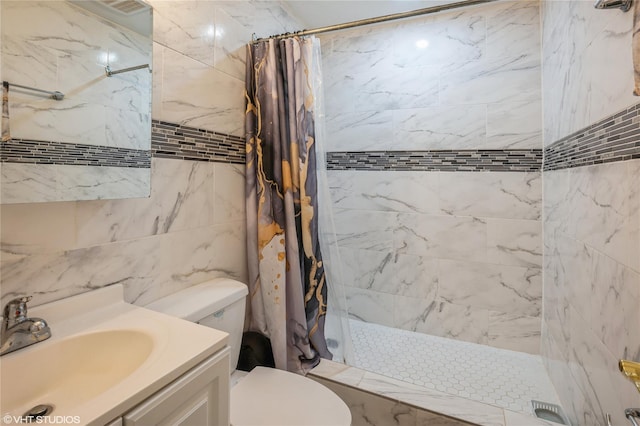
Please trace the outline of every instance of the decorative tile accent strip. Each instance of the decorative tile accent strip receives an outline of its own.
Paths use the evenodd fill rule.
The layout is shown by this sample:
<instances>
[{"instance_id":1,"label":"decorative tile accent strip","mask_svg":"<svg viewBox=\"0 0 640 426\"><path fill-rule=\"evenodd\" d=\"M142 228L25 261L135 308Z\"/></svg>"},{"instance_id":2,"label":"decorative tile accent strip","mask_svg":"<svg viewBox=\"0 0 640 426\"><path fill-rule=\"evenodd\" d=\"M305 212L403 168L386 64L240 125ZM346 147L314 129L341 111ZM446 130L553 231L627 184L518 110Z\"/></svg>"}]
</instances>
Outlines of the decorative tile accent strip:
<instances>
[{"instance_id":1,"label":"decorative tile accent strip","mask_svg":"<svg viewBox=\"0 0 640 426\"><path fill-rule=\"evenodd\" d=\"M165 122L152 119L152 157L201 161L220 162L240 164L245 164L245 141L242 137Z\"/></svg>"},{"instance_id":2,"label":"decorative tile accent strip","mask_svg":"<svg viewBox=\"0 0 640 426\"><path fill-rule=\"evenodd\" d=\"M110 167L150 168L151 151L147 150L141 150L102 146L59 142L17 139L0 142L0 162L42 164L95 166Z\"/></svg>"},{"instance_id":3,"label":"decorative tile accent strip","mask_svg":"<svg viewBox=\"0 0 640 426\"><path fill-rule=\"evenodd\" d=\"M379 151L357 152L327 152L327 170L367 170L390 171L464 171L479 172L483 171L504 172L525 172L540 171L542 163L542 149L515 149L511 150L443 150L421 151Z\"/></svg>"},{"instance_id":4,"label":"decorative tile accent strip","mask_svg":"<svg viewBox=\"0 0 640 426\"><path fill-rule=\"evenodd\" d=\"M546 148L544 154L544 170L549 171L604 163L625 161L640 158L640 103L613 115L605 118L581 130L563 138L555 142Z\"/></svg>"}]
</instances>

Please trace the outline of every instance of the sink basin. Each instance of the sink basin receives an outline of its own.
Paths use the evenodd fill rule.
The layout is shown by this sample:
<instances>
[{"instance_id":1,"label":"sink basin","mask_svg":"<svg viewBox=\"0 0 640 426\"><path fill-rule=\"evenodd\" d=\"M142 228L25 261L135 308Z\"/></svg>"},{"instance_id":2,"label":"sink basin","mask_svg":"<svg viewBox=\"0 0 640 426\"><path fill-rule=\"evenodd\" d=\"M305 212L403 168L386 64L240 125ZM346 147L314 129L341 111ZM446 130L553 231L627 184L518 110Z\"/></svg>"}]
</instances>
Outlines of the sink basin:
<instances>
[{"instance_id":1,"label":"sink basin","mask_svg":"<svg viewBox=\"0 0 640 426\"><path fill-rule=\"evenodd\" d=\"M115 284L28 309L30 316L45 319L52 330L52 336L46 340L0 357L0 424L16 424L21 419L13 420L39 405L53 405L55 409L46 415L53 416L51 420L72 416L75 423L90 426L103 426L122 416L225 347L229 341L226 333L126 303L122 284Z\"/></svg>"},{"instance_id":2,"label":"sink basin","mask_svg":"<svg viewBox=\"0 0 640 426\"><path fill-rule=\"evenodd\" d=\"M147 334L137 330L116 329L74 335L49 343L43 342L5 356L0 359L0 405L3 413L10 412L15 415L22 415L27 410L38 404L51 404L55 406L52 416L60 409L84 403L119 383L144 364L154 348L154 340Z\"/></svg>"}]
</instances>

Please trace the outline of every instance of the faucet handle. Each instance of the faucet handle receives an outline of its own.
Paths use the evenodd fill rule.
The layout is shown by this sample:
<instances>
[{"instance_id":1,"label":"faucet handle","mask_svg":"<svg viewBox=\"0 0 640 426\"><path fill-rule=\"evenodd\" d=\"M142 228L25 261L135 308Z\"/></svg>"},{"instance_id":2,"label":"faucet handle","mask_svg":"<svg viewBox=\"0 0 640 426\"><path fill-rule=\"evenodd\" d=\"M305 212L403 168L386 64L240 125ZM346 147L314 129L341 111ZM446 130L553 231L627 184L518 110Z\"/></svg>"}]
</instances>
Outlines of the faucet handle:
<instances>
[{"instance_id":1,"label":"faucet handle","mask_svg":"<svg viewBox=\"0 0 640 426\"><path fill-rule=\"evenodd\" d=\"M14 299L10 301L5 305L4 310L4 317L5 321L14 322L20 322L20 320L26 318L27 314L27 304L32 298L32 296L23 296Z\"/></svg>"},{"instance_id":2,"label":"faucet handle","mask_svg":"<svg viewBox=\"0 0 640 426\"><path fill-rule=\"evenodd\" d=\"M640 393L640 363L627 360L619 360L619 369L628 379L634 383Z\"/></svg>"}]
</instances>

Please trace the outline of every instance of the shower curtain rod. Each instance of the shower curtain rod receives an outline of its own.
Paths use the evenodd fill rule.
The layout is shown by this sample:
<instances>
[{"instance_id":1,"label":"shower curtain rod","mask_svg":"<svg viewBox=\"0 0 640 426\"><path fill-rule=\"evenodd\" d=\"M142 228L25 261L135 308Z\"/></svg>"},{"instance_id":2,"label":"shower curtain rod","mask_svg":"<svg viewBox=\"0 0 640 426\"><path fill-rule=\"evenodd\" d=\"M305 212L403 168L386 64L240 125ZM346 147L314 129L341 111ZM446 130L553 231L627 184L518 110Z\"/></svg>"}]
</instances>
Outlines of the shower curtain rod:
<instances>
[{"instance_id":1,"label":"shower curtain rod","mask_svg":"<svg viewBox=\"0 0 640 426\"><path fill-rule=\"evenodd\" d=\"M411 11L385 15L377 17L358 20L340 24L288 33L281 34L253 40L252 43L256 43L262 41L272 39L280 39L298 36L306 36L352 28L407 18L440 12L453 9L497 1L498 0L466 0L462 1L419 9Z\"/></svg>"}]
</instances>

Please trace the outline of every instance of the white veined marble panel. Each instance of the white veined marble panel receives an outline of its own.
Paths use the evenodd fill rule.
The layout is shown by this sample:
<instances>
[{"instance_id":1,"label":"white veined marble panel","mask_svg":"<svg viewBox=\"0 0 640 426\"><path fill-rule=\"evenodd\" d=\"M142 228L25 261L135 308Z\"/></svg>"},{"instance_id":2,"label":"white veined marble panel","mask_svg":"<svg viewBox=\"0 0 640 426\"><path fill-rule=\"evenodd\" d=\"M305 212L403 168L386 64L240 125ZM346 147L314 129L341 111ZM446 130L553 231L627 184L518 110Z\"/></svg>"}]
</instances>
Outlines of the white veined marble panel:
<instances>
[{"instance_id":1,"label":"white veined marble panel","mask_svg":"<svg viewBox=\"0 0 640 426\"><path fill-rule=\"evenodd\" d=\"M57 74L58 58L59 52L37 44L30 41L29 39L17 37L10 34L3 34L2 41L2 54L5 58L2 70L3 79L10 82L37 88L52 88L57 86Z\"/></svg>"},{"instance_id":2,"label":"white veined marble panel","mask_svg":"<svg viewBox=\"0 0 640 426\"><path fill-rule=\"evenodd\" d=\"M489 311L466 306L457 305L438 300L428 300L395 296L394 303L394 326L406 330L470 342L486 344L488 337L488 331Z\"/></svg>"},{"instance_id":3,"label":"white veined marble panel","mask_svg":"<svg viewBox=\"0 0 640 426\"><path fill-rule=\"evenodd\" d=\"M577 424L598 424L606 421L605 416L607 412L611 414L613 424L625 424L624 409L633 405L637 400L637 396L628 391L622 391L623 388L633 391L633 387L619 372L617 366L620 355L610 353L605 346L583 323L579 315L571 315L572 321L569 325L571 332L569 368L574 381L577 385L574 392L579 391L584 399L583 403L589 408L583 412L587 413L592 412L595 416L594 422L580 422ZM562 399L568 396L560 394Z\"/></svg>"},{"instance_id":4,"label":"white veined marble panel","mask_svg":"<svg viewBox=\"0 0 640 426\"><path fill-rule=\"evenodd\" d=\"M214 194L213 182L214 176L213 165L205 162L183 161L156 158L152 160L151 183L151 198L132 200L110 200L79 203L76 210L77 220L78 247L84 247L111 242L138 238L213 224Z\"/></svg>"},{"instance_id":5,"label":"white veined marble panel","mask_svg":"<svg viewBox=\"0 0 640 426\"><path fill-rule=\"evenodd\" d=\"M108 107L105 107L105 145L109 146L150 151L151 149L151 116L147 113L142 113L138 111L133 111L129 109L119 109Z\"/></svg>"},{"instance_id":6,"label":"white veined marble panel","mask_svg":"<svg viewBox=\"0 0 640 426\"><path fill-rule=\"evenodd\" d=\"M394 326L394 313L393 302L394 296L389 294L355 288L346 286L345 289L349 316L364 321L390 326Z\"/></svg>"},{"instance_id":7,"label":"white veined marble panel","mask_svg":"<svg viewBox=\"0 0 640 426\"><path fill-rule=\"evenodd\" d=\"M342 248L340 251L342 264L347 267L342 269L343 274L340 280L350 286L366 290L370 290L393 295L401 295L425 299L433 299L437 291L438 281L438 266L436 260L422 258L418 256L395 254L391 252Z\"/></svg>"},{"instance_id":8,"label":"white veined marble panel","mask_svg":"<svg viewBox=\"0 0 640 426\"><path fill-rule=\"evenodd\" d=\"M361 73L372 70L382 72L392 66L391 56L393 48L392 40L393 32L388 26L382 26L376 30L361 28L344 33L341 37L333 39L331 49L323 49L323 65L326 70L325 77L356 79Z\"/></svg>"},{"instance_id":9,"label":"white veined marble panel","mask_svg":"<svg viewBox=\"0 0 640 426\"><path fill-rule=\"evenodd\" d=\"M629 216L631 187L637 184L637 178L632 178L628 173L627 163L623 162L576 168L570 170L570 192L568 197L565 201L571 210L564 227L566 233L623 263L628 265L630 261L629 256L634 244L631 221Z\"/></svg>"},{"instance_id":10,"label":"white veined marble panel","mask_svg":"<svg viewBox=\"0 0 640 426\"><path fill-rule=\"evenodd\" d=\"M148 168L105 167L83 166L72 166L60 165L56 167L57 175L57 196L59 201L78 200L112 199L149 197L150 189L150 174Z\"/></svg>"},{"instance_id":11,"label":"white veined marble panel","mask_svg":"<svg viewBox=\"0 0 640 426\"><path fill-rule=\"evenodd\" d=\"M391 212L384 212L361 210L341 210L337 209L334 211L335 231L338 243L342 247L347 247L364 249L381 250L385 251L393 248L393 241L394 229L396 225L396 214Z\"/></svg>"},{"instance_id":12,"label":"white veined marble panel","mask_svg":"<svg viewBox=\"0 0 640 426\"><path fill-rule=\"evenodd\" d=\"M269 1L255 0L249 0L250 7L255 10L255 18L252 25L247 26L259 36L266 37L276 34L298 31L305 26L292 15L288 11L285 5Z\"/></svg>"},{"instance_id":13,"label":"white veined marble panel","mask_svg":"<svg viewBox=\"0 0 640 426\"><path fill-rule=\"evenodd\" d=\"M591 266L593 261L594 250L590 247L581 242L562 234L557 236L556 247L557 265L562 274L559 278L557 286L561 288L568 302L577 309L575 312L580 315L582 323L586 327L590 327L592 319L591 302L593 288L591 288L592 276L591 278L592 270Z\"/></svg>"},{"instance_id":14,"label":"white veined marble panel","mask_svg":"<svg viewBox=\"0 0 640 426\"><path fill-rule=\"evenodd\" d=\"M393 140L393 128L392 111L377 111L347 112L335 114L335 111L327 109L326 128L327 135L330 135L327 139L326 151L356 151L379 150L387 150L394 149Z\"/></svg>"},{"instance_id":15,"label":"white veined marble panel","mask_svg":"<svg viewBox=\"0 0 640 426\"><path fill-rule=\"evenodd\" d=\"M162 119L162 104L163 82L164 78L163 74L164 64L164 47L160 44L156 42L153 42L152 52L153 56L152 75L152 90L151 109L152 119Z\"/></svg>"},{"instance_id":16,"label":"white veined marble panel","mask_svg":"<svg viewBox=\"0 0 640 426\"><path fill-rule=\"evenodd\" d=\"M545 233L545 252L543 306L543 310L546 332L557 342L556 347L561 353L564 359L568 359L569 355L569 347L570 333L568 329L565 325L569 324L571 312L569 308L569 291L565 285L565 282L567 274L560 260L559 235L554 235L553 238L548 238L548 233Z\"/></svg>"},{"instance_id":17,"label":"white veined marble panel","mask_svg":"<svg viewBox=\"0 0 640 426\"><path fill-rule=\"evenodd\" d=\"M3 204L7 203L27 203L39 201L57 201L57 172L55 166L49 165L39 165L19 163L1 163L0 168L2 174L0 184L0 195Z\"/></svg>"},{"instance_id":18,"label":"white veined marble panel","mask_svg":"<svg viewBox=\"0 0 640 426\"><path fill-rule=\"evenodd\" d=\"M541 349L541 353L546 369L555 389L562 402L563 407L572 424L592 424L596 423L593 413L585 406L583 398L580 393L576 391L578 387L574 379L568 366L567 358L561 353L561 349L552 336L547 331L543 323L543 329Z\"/></svg>"},{"instance_id":19,"label":"white veined marble panel","mask_svg":"<svg viewBox=\"0 0 640 426\"><path fill-rule=\"evenodd\" d=\"M499 219L487 218L487 256L490 262L506 265L525 266L542 268L542 248L543 244L542 239L542 225L540 221L535 220Z\"/></svg>"},{"instance_id":20,"label":"white veined marble panel","mask_svg":"<svg viewBox=\"0 0 640 426\"><path fill-rule=\"evenodd\" d=\"M399 253L413 254L424 257L481 261L486 261L487 233L486 222L482 219L471 217L443 216L434 216L419 214L398 213L398 226L394 233L394 246Z\"/></svg>"},{"instance_id":21,"label":"white veined marble panel","mask_svg":"<svg viewBox=\"0 0 640 426\"><path fill-rule=\"evenodd\" d=\"M395 24L393 30L393 59L395 64L404 67L411 67L476 61L482 58L485 52L486 24L482 11L472 9L415 18Z\"/></svg>"},{"instance_id":22,"label":"white veined marble panel","mask_svg":"<svg viewBox=\"0 0 640 426\"><path fill-rule=\"evenodd\" d=\"M524 54L540 57L540 1L505 1L493 5L485 9L484 14L487 25L487 39L486 56L490 58L503 57L517 57Z\"/></svg>"},{"instance_id":23,"label":"white veined marble panel","mask_svg":"<svg viewBox=\"0 0 640 426\"><path fill-rule=\"evenodd\" d=\"M620 357L631 357L640 352L640 337L636 325L640 323L640 310L636 308L640 305L640 275L629 268L594 250L591 267L591 310L592 314L591 328L595 334L611 353Z\"/></svg>"},{"instance_id":24,"label":"white veined marble panel","mask_svg":"<svg viewBox=\"0 0 640 426\"><path fill-rule=\"evenodd\" d=\"M576 131L607 116L637 103L638 99L633 93L633 66L631 50L631 44L633 20L626 13L616 13L611 16L608 25L601 30L594 33L595 37L585 48L582 61L577 65L583 67L590 94L589 116L582 118L583 122L575 123L581 127L570 130Z\"/></svg>"},{"instance_id":25,"label":"white veined marble panel","mask_svg":"<svg viewBox=\"0 0 640 426\"><path fill-rule=\"evenodd\" d=\"M245 204L246 200L245 191L245 166L233 164L215 163L214 168L215 175L214 188L213 217L214 223L217 224L234 221L243 220L246 216Z\"/></svg>"},{"instance_id":26,"label":"white veined marble panel","mask_svg":"<svg viewBox=\"0 0 640 426\"><path fill-rule=\"evenodd\" d=\"M47 254L27 255L3 261L2 265L3 285L3 304L11 298L21 294L33 294L35 306L117 282L126 283L145 281L152 281L160 267L162 240L146 239L65 251ZM139 256L143 251L146 256ZM6 253L3 248L3 258Z\"/></svg>"},{"instance_id":27,"label":"white veined marble panel","mask_svg":"<svg viewBox=\"0 0 640 426\"><path fill-rule=\"evenodd\" d=\"M488 343L490 346L533 354L539 354L540 350L541 318L538 316L529 316L521 314L512 314L500 312L491 312L489 315L488 338Z\"/></svg>"},{"instance_id":28,"label":"white veined marble panel","mask_svg":"<svg viewBox=\"0 0 640 426\"><path fill-rule=\"evenodd\" d=\"M137 168L82 166L72 165L58 165L15 163L2 163L2 180L1 184L2 202L8 204L49 201L62 201L148 197L150 189L150 176L149 169Z\"/></svg>"},{"instance_id":29,"label":"white veined marble panel","mask_svg":"<svg viewBox=\"0 0 640 426\"><path fill-rule=\"evenodd\" d=\"M543 47L545 115L545 145L549 144L602 118L637 102L632 95L633 83L633 71L631 61L631 36L632 16L618 11L605 14L593 8L586 2L575 1L571 2L545 1L542 9ZM569 44L564 40L573 40Z\"/></svg>"},{"instance_id":30,"label":"white veined marble panel","mask_svg":"<svg viewBox=\"0 0 640 426\"><path fill-rule=\"evenodd\" d=\"M358 80L348 81L347 88L352 92L352 110L360 111L367 110L391 110L407 108L420 108L437 105L440 95L440 86L437 78L440 72L436 67L427 66L423 67L404 68L396 65L391 65L382 72L372 69L364 71L358 75Z\"/></svg>"},{"instance_id":31,"label":"white veined marble panel","mask_svg":"<svg viewBox=\"0 0 640 426\"><path fill-rule=\"evenodd\" d=\"M522 219L537 220L541 218L542 181L540 172L441 172L440 177L440 189L441 209L449 214L511 219Z\"/></svg>"},{"instance_id":32,"label":"white veined marble panel","mask_svg":"<svg viewBox=\"0 0 640 426\"><path fill-rule=\"evenodd\" d=\"M441 104L449 105L527 101L536 101L540 99L540 61L538 57L523 55L516 57L498 58L460 64L456 64L441 70L441 76L439 97Z\"/></svg>"},{"instance_id":33,"label":"white veined marble panel","mask_svg":"<svg viewBox=\"0 0 640 426\"><path fill-rule=\"evenodd\" d=\"M125 297L127 301L140 305L146 305L152 301L182 289L216 277L231 277L244 283L247 279L245 238L244 229L236 224L225 224L211 227L198 228L166 234L136 241L159 245L160 262L155 266L150 274L153 279L140 279L136 276L125 284Z\"/></svg>"},{"instance_id":34,"label":"white veined marble panel","mask_svg":"<svg viewBox=\"0 0 640 426\"><path fill-rule=\"evenodd\" d=\"M333 206L340 209L348 209L407 212L416 212L437 214L441 213L438 195L439 189L439 173L429 172L385 171L329 171L327 175Z\"/></svg>"},{"instance_id":35,"label":"white veined marble panel","mask_svg":"<svg viewBox=\"0 0 640 426\"><path fill-rule=\"evenodd\" d=\"M337 112L374 111L403 108L422 107L437 103L438 90L437 69L433 67L417 67L407 68L393 63L392 26L379 26L376 31L366 30L353 31L344 37L333 39L332 49L323 53L323 75L325 82L326 104L327 111ZM415 81L422 81L416 86Z\"/></svg>"},{"instance_id":36,"label":"white veined marble panel","mask_svg":"<svg viewBox=\"0 0 640 426\"><path fill-rule=\"evenodd\" d=\"M81 52L93 49L96 45L108 46L110 40L114 40L114 33L120 30L111 23L100 18L90 12L66 2L34 1L3 2L3 31L19 38L28 39L37 45L65 52ZM29 25L23 24L29 21Z\"/></svg>"},{"instance_id":37,"label":"white veined marble panel","mask_svg":"<svg viewBox=\"0 0 640 426\"><path fill-rule=\"evenodd\" d=\"M58 83L54 86L64 94L66 98L72 98L76 100L84 100L90 103L139 112L148 111L151 93L151 73L145 69L114 75L108 78L105 73L105 64L101 63L106 55L103 49L95 49L91 51L77 53L60 53L58 60ZM116 70L122 68L150 63L149 54L144 55L138 54L120 63L111 63L111 69ZM112 51L109 56L116 55Z\"/></svg>"},{"instance_id":38,"label":"white veined marble panel","mask_svg":"<svg viewBox=\"0 0 640 426\"><path fill-rule=\"evenodd\" d=\"M10 97L10 117L11 135L16 138L63 142L93 145L106 145L106 113L104 105L91 103L70 98L61 102L50 99L42 99L34 100L33 96L18 94L16 89Z\"/></svg>"},{"instance_id":39,"label":"white veined marble panel","mask_svg":"<svg viewBox=\"0 0 640 426\"><path fill-rule=\"evenodd\" d=\"M417 256L402 254L396 254L394 258L394 274L391 280L391 289L393 294L429 300L433 299L437 293L439 282L439 270L438 261Z\"/></svg>"},{"instance_id":40,"label":"white veined marble panel","mask_svg":"<svg viewBox=\"0 0 640 426\"><path fill-rule=\"evenodd\" d=\"M486 143L482 148L501 149L507 148L514 149L542 149L542 104L540 100L534 100L525 102L515 102L493 103L487 105L487 138Z\"/></svg>"},{"instance_id":41,"label":"white veined marble panel","mask_svg":"<svg viewBox=\"0 0 640 426\"><path fill-rule=\"evenodd\" d=\"M480 149L486 147L487 107L483 105L464 105L462 106L438 106L426 108L397 110L393 112L393 150L430 150L453 149Z\"/></svg>"},{"instance_id":42,"label":"white veined marble panel","mask_svg":"<svg viewBox=\"0 0 640 426\"><path fill-rule=\"evenodd\" d=\"M393 259L394 257L392 251L385 251L354 249L345 248L340 248L340 260L343 266L341 281L345 283L349 286L367 290L371 290L393 294L393 291L384 291L385 288L391 290L391 284L394 274Z\"/></svg>"},{"instance_id":43,"label":"white veined marble panel","mask_svg":"<svg viewBox=\"0 0 640 426\"><path fill-rule=\"evenodd\" d=\"M227 14L242 25L248 28L252 28L253 26L257 26L256 20L256 16L260 16L262 10L256 7L256 1L246 0L242 1L234 0L222 0L220 1L216 1L216 9L221 8ZM256 32L258 37L264 36L263 34Z\"/></svg>"},{"instance_id":44,"label":"white veined marble panel","mask_svg":"<svg viewBox=\"0 0 640 426\"><path fill-rule=\"evenodd\" d=\"M169 232L176 230L193 228L213 224L214 194L214 189L212 184L214 180L214 167L211 163L191 161L180 161L169 159L154 159L153 163L157 168L153 173L153 179L152 198L157 202L156 219L160 217L158 224L158 233Z\"/></svg>"},{"instance_id":45,"label":"white veined marble panel","mask_svg":"<svg viewBox=\"0 0 640 426\"><path fill-rule=\"evenodd\" d=\"M252 32L250 29L242 25L233 18L227 14L223 8L216 8L215 13L215 39L214 60L215 68L232 76L238 79L244 80L246 71L245 67L246 55L246 44L251 40Z\"/></svg>"},{"instance_id":46,"label":"white veined marble panel","mask_svg":"<svg viewBox=\"0 0 640 426\"><path fill-rule=\"evenodd\" d=\"M566 224L564 223L569 220L570 209L570 205L565 202L569 196L570 192L570 169L545 171L543 180L544 188L544 226L546 227L551 223L557 223L555 227Z\"/></svg>"},{"instance_id":47,"label":"white veined marble panel","mask_svg":"<svg viewBox=\"0 0 640 426\"><path fill-rule=\"evenodd\" d=\"M244 82L165 47L163 54L164 67L163 71L161 116L156 118L162 120L235 135L244 135Z\"/></svg>"},{"instance_id":48,"label":"white veined marble panel","mask_svg":"<svg viewBox=\"0 0 640 426\"><path fill-rule=\"evenodd\" d=\"M352 416L351 425L412 426L416 425L416 417L419 410L409 405L388 399L378 395L373 395L356 388L337 384L333 382L320 379L315 379L336 393L348 406Z\"/></svg>"},{"instance_id":49,"label":"white veined marble panel","mask_svg":"<svg viewBox=\"0 0 640 426\"><path fill-rule=\"evenodd\" d=\"M76 204L72 202L50 202L39 204L36 209L32 203L12 204L1 204L0 209L1 229L0 227L1 243L3 249L16 255L21 255L33 253L49 253L71 249L76 246L76 230L75 226L76 220L75 210ZM1 253L2 261L6 260L5 253ZM0 167L4 168L7 163L2 163Z\"/></svg>"},{"instance_id":50,"label":"white veined marble panel","mask_svg":"<svg viewBox=\"0 0 640 426\"><path fill-rule=\"evenodd\" d=\"M450 303L514 314L522 314L530 316L540 316L542 307L542 287L541 270L537 268L530 268L446 260L439 260L439 277L438 296Z\"/></svg>"},{"instance_id":51,"label":"white veined marble panel","mask_svg":"<svg viewBox=\"0 0 640 426\"><path fill-rule=\"evenodd\" d=\"M154 41L170 48L204 64L214 66L214 42L216 33L215 10L215 3L204 1L167 1L153 0L149 2L154 7Z\"/></svg>"}]
</instances>

